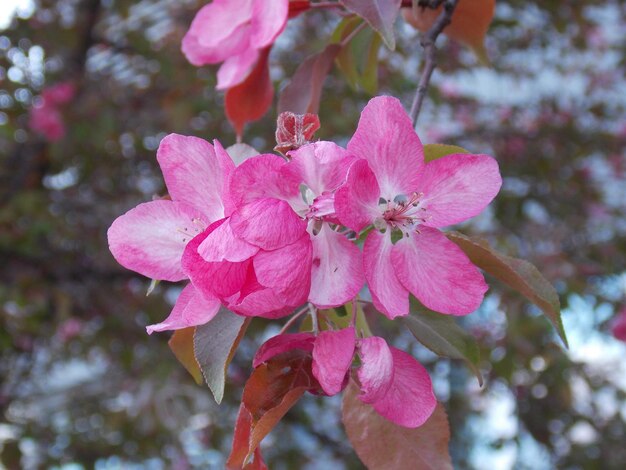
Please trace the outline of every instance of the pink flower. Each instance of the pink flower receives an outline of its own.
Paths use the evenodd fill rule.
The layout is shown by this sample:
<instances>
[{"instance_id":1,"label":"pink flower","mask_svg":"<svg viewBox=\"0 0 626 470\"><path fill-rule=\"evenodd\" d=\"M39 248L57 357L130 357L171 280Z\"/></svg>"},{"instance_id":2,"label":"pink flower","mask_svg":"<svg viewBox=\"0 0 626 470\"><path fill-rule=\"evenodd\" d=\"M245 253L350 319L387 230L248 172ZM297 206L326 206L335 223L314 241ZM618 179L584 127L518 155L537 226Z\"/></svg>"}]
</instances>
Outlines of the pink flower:
<instances>
[{"instance_id":1,"label":"pink flower","mask_svg":"<svg viewBox=\"0 0 626 470\"><path fill-rule=\"evenodd\" d=\"M63 105L69 103L74 97L76 92L75 85L69 81L61 82L46 88L42 92L42 98L46 104L59 105Z\"/></svg>"},{"instance_id":2,"label":"pink flower","mask_svg":"<svg viewBox=\"0 0 626 470\"><path fill-rule=\"evenodd\" d=\"M161 199L141 204L116 219L108 230L109 248L114 257L122 266L153 279L177 282L188 278L182 267L182 258L186 246L211 223L224 217L224 193L227 180L234 167L232 160L216 139L213 145L199 138L170 134L161 141L157 155L171 200ZM192 284L188 284L181 293L170 315L164 322L147 327L148 332L185 328L206 323L218 312L220 301L195 289Z\"/></svg>"},{"instance_id":3,"label":"pink flower","mask_svg":"<svg viewBox=\"0 0 626 470\"><path fill-rule=\"evenodd\" d=\"M66 132L66 128L61 113L55 106L49 105L44 101L42 105L31 107L29 119L29 127L50 142L54 142L58 141L64 137Z\"/></svg>"},{"instance_id":4,"label":"pink flower","mask_svg":"<svg viewBox=\"0 0 626 470\"><path fill-rule=\"evenodd\" d=\"M375 307L391 319L409 313L409 292L416 296L426 307L439 312L457 315L470 313L480 305L487 287L482 275L461 250L437 229L457 223L479 214L497 194L501 185L501 179L496 161L487 155L454 154L425 164L422 144L413 129L410 119L396 98L378 97L371 100L363 111L357 130L348 145L348 152L362 159L351 165L346 184L335 194L335 207L338 218L346 226L358 232L371 225L375 228L367 235L363 252L365 273Z\"/></svg>"},{"instance_id":5,"label":"pink flower","mask_svg":"<svg viewBox=\"0 0 626 470\"><path fill-rule=\"evenodd\" d=\"M611 326L612 333L615 338L620 340L626 342L626 307L616 316Z\"/></svg>"},{"instance_id":6,"label":"pink flower","mask_svg":"<svg viewBox=\"0 0 626 470\"><path fill-rule=\"evenodd\" d=\"M71 101L75 93L75 86L70 82L63 82L43 89L41 96L41 102L31 108L30 112L29 123L30 128L51 142L55 142L65 137L66 129L61 112L61 107Z\"/></svg>"},{"instance_id":7,"label":"pink flower","mask_svg":"<svg viewBox=\"0 0 626 470\"><path fill-rule=\"evenodd\" d=\"M289 0L214 0L198 12L182 42L182 51L192 64L198 66L209 64L223 63L218 72L217 89L228 89L243 82L257 61L261 50L270 46L285 27L288 16Z\"/></svg>"},{"instance_id":8,"label":"pink flower","mask_svg":"<svg viewBox=\"0 0 626 470\"><path fill-rule=\"evenodd\" d=\"M361 388L360 400L371 405L383 417L401 426L412 428L420 426L430 417L436 405L436 399L433 393L431 381L426 369L410 355L398 349L388 346L385 340L379 337L355 338L355 328L351 327L342 330L321 332L317 337L310 333L284 334L273 337L261 346L254 359L253 366L256 367L277 355L296 348L312 354L312 372L325 393L330 396L340 393L347 385L355 354L359 357L360 365L355 371Z\"/></svg>"},{"instance_id":9,"label":"pink flower","mask_svg":"<svg viewBox=\"0 0 626 470\"><path fill-rule=\"evenodd\" d=\"M251 158L235 170L231 176L227 201L233 212L229 218L209 229L195 251L191 244L183 262L194 284L218 296L227 307L240 314L277 318L288 314L297 306L308 300L320 307L327 308L340 305L354 298L364 283L361 254L356 245L330 225L336 223L333 192L344 183L349 166L355 160L346 154L345 150L329 142L320 142L302 147L291 154L292 160L288 162L275 155L267 154Z\"/></svg>"}]
</instances>

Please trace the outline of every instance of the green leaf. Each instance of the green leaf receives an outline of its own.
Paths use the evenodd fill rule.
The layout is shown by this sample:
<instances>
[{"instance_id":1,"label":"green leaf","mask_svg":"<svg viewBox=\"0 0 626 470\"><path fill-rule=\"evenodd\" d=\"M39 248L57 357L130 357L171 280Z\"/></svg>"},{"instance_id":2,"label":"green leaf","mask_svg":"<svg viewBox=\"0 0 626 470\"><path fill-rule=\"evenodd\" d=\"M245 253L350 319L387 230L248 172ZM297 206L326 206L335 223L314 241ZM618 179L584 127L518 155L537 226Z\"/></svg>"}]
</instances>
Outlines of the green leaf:
<instances>
[{"instance_id":1,"label":"green leaf","mask_svg":"<svg viewBox=\"0 0 626 470\"><path fill-rule=\"evenodd\" d=\"M475 338L460 327L451 316L435 313L423 307L418 310L413 308L410 316L401 318L402 322L411 332L416 339L426 347L438 355L454 359L460 359L464 361L476 376L481 387L483 379L479 369L479 348Z\"/></svg>"},{"instance_id":2,"label":"green leaf","mask_svg":"<svg viewBox=\"0 0 626 470\"><path fill-rule=\"evenodd\" d=\"M464 148L452 145L442 144L425 144L424 147L424 152L425 162L429 162L442 157L453 154L470 154L470 152Z\"/></svg>"},{"instance_id":3,"label":"green leaf","mask_svg":"<svg viewBox=\"0 0 626 470\"><path fill-rule=\"evenodd\" d=\"M194 327L192 327L176 330L168 342L168 345L175 356L178 360L185 368L199 385L203 382L202 373L194 355Z\"/></svg>"},{"instance_id":4,"label":"green leaf","mask_svg":"<svg viewBox=\"0 0 626 470\"><path fill-rule=\"evenodd\" d=\"M347 44L341 50L337 56L336 61L337 68L341 71L350 87L356 91L359 87L372 95L376 93L378 86L378 53L382 41L379 35L372 30L368 28L361 31ZM331 36L331 42L339 43L351 33L361 24L362 19L355 15L348 17L341 21Z\"/></svg>"},{"instance_id":5,"label":"green leaf","mask_svg":"<svg viewBox=\"0 0 626 470\"><path fill-rule=\"evenodd\" d=\"M210 389L217 403L221 403L223 398L227 368L251 320L235 314L222 307L217 315L207 324L196 327L193 339L195 358Z\"/></svg>"},{"instance_id":6,"label":"green leaf","mask_svg":"<svg viewBox=\"0 0 626 470\"><path fill-rule=\"evenodd\" d=\"M342 409L342 420L349 440L358 456L369 470L407 469L416 470L452 470L452 464L448 449L450 433L447 417L443 405L439 404L428 421L418 428L408 428L399 426L380 416L371 405L365 404L358 398L359 388L351 381L344 394Z\"/></svg>"},{"instance_id":7,"label":"green leaf","mask_svg":"<svg viewBox=\"0 0 626 470\"><path fill-rule=\"evenodd\" d=\"M532 264L526 261L500 254L491 247L486 240L469 237L457 232L450 232L445 235L460 247L474 264L501 281L524 296L543 311L556 329L565 346L569 346L560 315L560 303L558 295L554 288Z\"/></svg>"}]
</instances>

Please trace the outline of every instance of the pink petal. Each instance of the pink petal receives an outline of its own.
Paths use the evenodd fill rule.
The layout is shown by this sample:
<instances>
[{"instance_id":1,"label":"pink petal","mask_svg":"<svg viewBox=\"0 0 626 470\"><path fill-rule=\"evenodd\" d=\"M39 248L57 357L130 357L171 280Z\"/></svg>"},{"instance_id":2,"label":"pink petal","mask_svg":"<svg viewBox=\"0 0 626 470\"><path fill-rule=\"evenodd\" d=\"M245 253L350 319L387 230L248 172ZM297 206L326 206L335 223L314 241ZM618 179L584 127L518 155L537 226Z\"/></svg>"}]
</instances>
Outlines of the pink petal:
<instances>
[{"instance_id":1,"label":"pink petal","mask_svg":"<svg viewBox=\"0 0 626 470\"><path fill-rule=\"evenodd\" d=\"M242 289L248 277L252 262L248 260L240 263L236 263L225 261L217 263L207 262L198 254L198 247L210 234L224 223L226 219L222 219L209 226L206 230L191 240L187 245L182 257L182 266L184 271L198 290L202 292L208 297L216 296L221 299L234 295Z\"/></svg>"},{"instance_id":2,"label":"pink petal","mask_svg":"<svg viewBox=\"0 0 626 470\"><path fill-rule=\"evenodd\" d=\"M336 191L334 200L335 212L342 224L358 233L366 227L374 222L377 217L382 216L382 212L378 206L380 196L380 192L376 177L365 160L359 159L349 169L348 176L345 184Z\"/></svg>"},{"instance_id":3,"label":"pink petal","mask_svg":"<svg viewBox=\"0 0 626 470\"><path fill-rule=\"evenodd\" d=\"M388 200L392 200L399 194L409 194L414 191L424 162L423 147L414 129L410 119L399 100L388 96L382 96L371 99L362 112L356 132L348 144L348 151L355 156L366 159L370 167L376 176L382 197Z\"/></svg>"},{"instance_id":4,"label":"pink petal","mask_svg":"<svg viewBox=\"0 0 626 470\"><path fill-rule=\"evenodd\" d=\"M182 42L182 51L192 64L198 66L222 62L232 55L238 54L250 46L250 37L251 31L249 23L252 15L252 0L243 0L235 9L229 0L215 0L198 11L188 31L185 35Z\"/></svg>"},{"instance_id":5,"label":"pink petal","mask_svg":"<svg viewBox=\"0 0 626 470\"><path fill-rule=\"evenodd\" d=\"M225 90L233 87L243 82L248 77L259 57L259 50L251 48L243 51L240 54L231 56L225 60L219 69L217 75L217 81L216 90Z\"/></svg>"},{"instance_id":6,"label":"pink petal","mask_svg":"<svg viewBox=\"0 0 626 470\"><path fill-rule=\"evenodd\" d=\"M242 262L256 254L260 249L256 246L248 243L234 235L230 225L228 220L212 231L198 247L198 252L205 261L212 262L230 261L231 262Z\"/></svg>"},{"instance_id":7,"label":"pink petal","mask_svg":"<svg viewBox=\"0 0 626 470\"><path fill-rule=\"evenodd\" d=\"M295 349L311 352L314 348L315 336L311 333L299 333L295 334L280 334L269 339L260 347L255 355L253 362L253 367L255 368L279 354Z\"/></svg>"},{"instance_id":8,"label":"pink petal","mask_svg":"<svg viewBox=\"0 0 626 470\"><path fill-rule=\"evenodd\" d=\"M225 152L217 154L211 144L199 138L174 134L170 134L161 141L157 154L157 158L162 170L167 187L172 200L186 203L204 213L204 223L208 224L224 216L223 196L228 178L235 165Z\"/></svg>"},{"instance_id":9,"label":"pink petal","mask_svg":"<svg viewBox=\"0 0 626 470\"><path fill-rule=\"evenodd\" d=\"M257 199L268 197L278 199L289 200L300 196L299 187L300 181L287 177L281 173L281 168L288 163L279 156L271 154L263 154L246 160L233 171L229 183L229 203L235 208Z\"/></svg>"},{"instance_id":10,"label":"pink petal","mask_svg":"<svg viewBox=\"0 0 626 470\"><path fill-rule=\"evenodd\" d=\"M361 385L361 393L359 397L363 402L371 404L383 398L387 392L393 381L394 375L394 364L392 354L389 347L384 339L379 337L370 337L360 340L358 347L358 353L363 365L357 371L358 378Z\"/></svg>"},{"instance_id":11,"label":"pink petal","mask_svg":"<svg viewBox=\"0 0 626 470\"><path fill-rule=\"evenodd\" d=\"M234 162L235 166L238 166L248 159L255 156L259 155L259 153L256 149L249 145L244 143L237 143L228 147L226 151Z\"/></svg>"},{"instance_id":12,"label":"pink petal","mask_svg":"<svg viewBox=\"0 0 626 470\"><path fill-rule=\"evenodd\" d=\"M294 151L289 152L292 161L283 167L283 173L289 175L294 179L304 183L316 197L327 191L334 191L345 182L349 168L357 159L349 154L344 149L331 142L320 141L312 144L305 145Z\"/></svg>"},{"instance_id":13,"label":"pink petal","mask_svg":"<svg viewBox=\"0 0 626 470\"><path fill-rule=\"evenodd\" d=\"M427 220L424 224L433 227L441 227L450 225L463 221L480 213L492 200L497 194L501 186L502 181L496 160L487 155L453 154L437 159L426 164L420 176L418 190L424 193L423 204L426 209Z\"/></svg>"},{"instance_id":14,"label":"pink petal","mask_svg":"<svg viewBox=\"0 0 626 470\"><path fill-rule=\"evenodd\" d=\"M270 45L283 30L286 26L289 9L289 0L275 0L271 1L263 0L254 0L253 7L251 44L258 48L262 48Z\"/></svg>"},{"instance_id":15,"label":"pink petal","mask_svg":"<svg viewBox=\"0 0 626 470\"><path fill-rule=\"evenodd\" d=\"M345 304L356 296L364 284L365 280L362 255L356 244L350 241L343 235L331 229L328 224L324 223L319 233L311 238L313 249L313 258L311 274L311 289L308 300L320 308L330 308Z\"/></svg>"},{"instance_id":16,"label":"pink petal","mask_svg":"<svg viewBox=\"0 0 626 470\"><path fill-rule=\"evenodd\" d=\"M339 331L324 331L320 333L315 341L313 349L313 357L312 372L326 394L330 396L337 394L343 389L346 382L346 376L352 363L356 342L354 328L350 327Z\"/></svg>"},{"instance_id":17,"label":"pink petal","mask_svg":"<svg viewBox=\"0 0 626 470\"><path fill-rule=\"evenodd\" d=\"M427 307L438 312L456 315L464 315L472 312L479 307L488 288L482 275L458 246L447 239L443 233L436 229L420 226L418 234L413 233L397 242L393 247L391 255L397 276L405 287L412 293Z\"/></svg>"},{"instance_id":18,"label":"pink petal","mask_svg":"<svg viewBox=\"0 0 626 470\"><path fill-rule=\"evenodd\" d=\"M374 231L367 236L364 244L363 255L365 274L374 305L379 311L391 319L400 316L406 316L409 312L409 294L396 275L396 267L391 255L393 247L389 233L382 234L378 231Z\"/></svg>"},{"instance_id":19,"label":"pink petal","mask_svg":"<svg viewBox=\"0 0 626 470\"><path fill-rule=\"evenodd\" d=\"M383 397L372 403L373 408L382 416L398 425L410 428L417 428L426 422L435 409L437 402L433 392L431 380L425 368L412 356L394 347L390 347L394 369L393 378L391 383Z\"/></svg>"},{"instance_id":20,"label":"pink petal","mask_svg":"<svg viewBox=\"0 0 626 470\"><path fill-rule=\"evenodd\" d=\"M284 300L276 290L261 287L260 289L245 295L241 295L239 299L227 302L228 308L241 315L252 317L259 317L271 319L278 319L289 315L293 312L294 306L286 305Z\"/></svg>"},{"instance_id":21,"label":"pink petal","mask_svg":"<svg viewBox=\"0 0 626 470\"><path fill-rule=\"evenodd\" d=\"M230 219L230 224L234 234L249 243L259 247L264 250L274 250L294 242L306 231L306 222L297 215L287 202L276 199L262 198L240 207L238 211L234 212Z\"/></svg>"},{"instance_id":22,"label":"pink petal","mask_svg":"<svg viewBox=\"0 0 626 470\"><path fill-rule=\"evenodd\" d=\"M206 324L217 314L221 305L220 301L215 298L207 298L200 292L195 289L190 282L183 290L179 296L173 309L169 316L163 322L153 325L148 325L146 329L149 335L156 331L174 330Z\"/></svg>"},{"instance_id":23,"label":"pink petal","mask_svg":"<svg viewBox=\"0 0 626 470\"><path fill-rule=\"evenodd\" d=\"M172 281L177 281L187 278L181 267L181 259L186 244L193 236L195 225L193 220L199 216L198 211L185 204L164 200L158 200L141 204L116 219L108 230L108 240L111 253L122 266L153 279Z\"/></svg>"},{"instance_id":24,"label":"pink petal","mask_svg":"<svg viewBox=\"0 0 626 470\"><path fill-rule=\"evenodd\" d=\"M253 259L255 274L259 283L266 287L290 287L293 289L298 289L302 287L293 284L298 280L310 278L312 248L310 239L308 234L304 234L300 239L295 242L278 249L270 251L261 250ZM306 282L307 286L310 286L310 282ZM308 289L306 293L308 296Z\"/></svg>"}]
</instances>

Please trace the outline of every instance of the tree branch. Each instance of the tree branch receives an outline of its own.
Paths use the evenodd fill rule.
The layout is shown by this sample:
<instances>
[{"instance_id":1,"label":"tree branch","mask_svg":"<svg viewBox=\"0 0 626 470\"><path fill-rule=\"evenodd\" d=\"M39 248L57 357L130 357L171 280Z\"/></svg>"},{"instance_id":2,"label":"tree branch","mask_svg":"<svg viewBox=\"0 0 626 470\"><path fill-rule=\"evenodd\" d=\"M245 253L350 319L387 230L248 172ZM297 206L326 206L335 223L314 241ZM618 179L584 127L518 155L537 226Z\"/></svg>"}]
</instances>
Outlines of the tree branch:
<instances>
[{"instance_id":1,"label":"tree branch","mask_svg":"<svg viewBox=\"0 0 626 470\"><path fill-rule=\"evenodd\" d=\"M435 56L436 51L435 44L437 38L445 28L445 27L451 23L453 13L457 5L459 0L445 0L444 7L433 25L423 36L421 40L421 45L425 54L425 63L419 81L414 99L411 107L410 114L413 125L415 127L429 85L432 74L436 65Z\"/></svg>"}]
</instances>

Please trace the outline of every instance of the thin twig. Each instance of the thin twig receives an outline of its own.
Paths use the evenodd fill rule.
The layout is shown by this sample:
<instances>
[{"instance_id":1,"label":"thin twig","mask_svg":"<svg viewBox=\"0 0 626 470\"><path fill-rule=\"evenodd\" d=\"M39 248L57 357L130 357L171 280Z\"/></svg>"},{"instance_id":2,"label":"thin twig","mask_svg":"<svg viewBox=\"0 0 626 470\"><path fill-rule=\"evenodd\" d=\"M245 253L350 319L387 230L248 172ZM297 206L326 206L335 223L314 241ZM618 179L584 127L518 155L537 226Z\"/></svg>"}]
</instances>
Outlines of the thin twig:
<instances>
[{"instance_id":1,"label":"thin twig","mask_svg":"<svg viewBox=\"0 0 626 470\"><path fill-rule=\"evenodd\" d=\"M280 334L282 334L286 332L298 319L301 316L305 313L309 311L309 306L307 305L293 315L285 324L281 329L279 333Z\"/></svg>"},{"instance_id":2,"label":"thin twig","mask_svg":"<svg viewBox=\"0 0 626 470\"><path fill-rule=\"evenodd\" d=\"M437 38L445 28L451 22L453 13L457 5L459 0L446 0L443 9L430 29L422 37L421 44L426 58L411 108L410 113L413 125L415 126L427 91L432 74L436 65L435 56L436 51L435 44Z\"/></svg>"}]
</instances>

